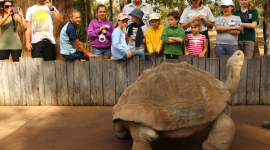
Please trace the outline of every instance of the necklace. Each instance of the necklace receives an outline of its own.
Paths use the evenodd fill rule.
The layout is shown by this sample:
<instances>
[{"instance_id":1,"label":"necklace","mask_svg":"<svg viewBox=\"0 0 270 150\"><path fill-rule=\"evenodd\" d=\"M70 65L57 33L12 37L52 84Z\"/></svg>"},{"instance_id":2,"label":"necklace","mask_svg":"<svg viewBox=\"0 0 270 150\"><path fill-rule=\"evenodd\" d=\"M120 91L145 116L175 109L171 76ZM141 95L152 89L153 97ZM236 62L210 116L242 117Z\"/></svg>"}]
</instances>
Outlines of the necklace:
<instances>
[{"instance_id":1,"label":"necklace","mask_svg":"<svg viewBox=\"0 0 270 150\"><path fill-rule=\"evenodd\" d=\"M242 14L244 19L249 23L248 18L248 8L246 12L247 13L246 16L247 17L245 17L243 12L241 8L241 10Z\"/></svg>"}]
</instances>

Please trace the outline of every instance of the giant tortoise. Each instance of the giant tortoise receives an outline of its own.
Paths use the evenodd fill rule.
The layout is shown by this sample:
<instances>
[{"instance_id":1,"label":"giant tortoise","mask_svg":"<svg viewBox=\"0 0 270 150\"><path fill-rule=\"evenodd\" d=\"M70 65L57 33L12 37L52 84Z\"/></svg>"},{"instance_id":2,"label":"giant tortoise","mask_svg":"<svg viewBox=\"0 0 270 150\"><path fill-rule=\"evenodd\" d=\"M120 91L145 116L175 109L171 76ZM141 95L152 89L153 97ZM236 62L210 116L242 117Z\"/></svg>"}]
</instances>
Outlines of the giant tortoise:
<instances>
[{"instance_id":1,"label":"giant tortoise","mask_svg":"<svg viewBox=\"0 0 270 150\"><path fill-rule=\"evenodd\" d=\"M159 66L155 68L146 70L123 92L117 103L113 108L113 119L115 131L120 138L124 138L130 134L133 140L133 145L132 150L151 150L151 142L157 139L160 133L171 138L180 138L192 135L194 132L199 131L211 125L211 130L207 139L203 142L202 147L205 150L225 150L229 149L235 133L235 127L234 123L230 117L230 108L227 104L228 99L236 90L238 86L240 78L240 73L244 59L244 54L238 50L230 57L226 65L227 73L226 84L214 78L210 73L199 69L185 62L175 64L167 63L163 63Z\"/></svg>"}]
</instances>

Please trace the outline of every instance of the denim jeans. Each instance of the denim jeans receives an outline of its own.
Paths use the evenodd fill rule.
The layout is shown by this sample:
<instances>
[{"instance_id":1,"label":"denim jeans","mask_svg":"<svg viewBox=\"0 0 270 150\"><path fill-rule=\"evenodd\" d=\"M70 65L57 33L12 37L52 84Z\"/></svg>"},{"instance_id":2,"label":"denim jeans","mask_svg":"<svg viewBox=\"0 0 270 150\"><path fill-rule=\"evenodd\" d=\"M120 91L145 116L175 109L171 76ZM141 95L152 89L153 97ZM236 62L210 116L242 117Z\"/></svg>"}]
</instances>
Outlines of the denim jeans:
<instances>
[{"instance_id":1,"label":"denim jeans","mask_svg":"<svg viewBox=\"0 0 270 150\"><path fill-rule=\"evenodd\" d=\"M238 48L238 46L236 45L219 44L216 44L216 46L215 50L217 58L221 57L219 56L222 55L232 55Z\"/></svg>"},{"instance_id":2,"label":"denim jeans","mask_svg":"<svg viewBox=\"0 0 270 150\"><path fill-rule=\"evenodd\" d=\"M145 61L145 57L143 52L136 50L130 50L133 58L133 56L139 56L139 60L141 61ZM126 60L127 59L127 55L125 53L125 56L121 59L119 60Z\"/></svg>"}]
</instances>

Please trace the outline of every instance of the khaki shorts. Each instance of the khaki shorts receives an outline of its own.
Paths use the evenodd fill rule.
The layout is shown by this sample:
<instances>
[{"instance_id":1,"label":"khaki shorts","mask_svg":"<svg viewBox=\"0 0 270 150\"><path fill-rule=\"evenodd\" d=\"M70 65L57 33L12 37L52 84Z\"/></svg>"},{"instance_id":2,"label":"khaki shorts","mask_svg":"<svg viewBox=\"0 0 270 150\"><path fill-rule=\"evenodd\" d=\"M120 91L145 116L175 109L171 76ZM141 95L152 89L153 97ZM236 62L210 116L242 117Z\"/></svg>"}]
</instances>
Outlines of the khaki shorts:
<instances>
[{"instance_id":1,"label":"khaki shorts","mask_svg":"<svg viewBox=\"0 0 270 150\"><path fill-rule=\"evenodd\" d=\"M251 40L247 40L249 41L238 41L238 49L242 51L243 51L244 55L248 58L252 58L253 56L255 42Z\"/></svg>"}]
</instances>

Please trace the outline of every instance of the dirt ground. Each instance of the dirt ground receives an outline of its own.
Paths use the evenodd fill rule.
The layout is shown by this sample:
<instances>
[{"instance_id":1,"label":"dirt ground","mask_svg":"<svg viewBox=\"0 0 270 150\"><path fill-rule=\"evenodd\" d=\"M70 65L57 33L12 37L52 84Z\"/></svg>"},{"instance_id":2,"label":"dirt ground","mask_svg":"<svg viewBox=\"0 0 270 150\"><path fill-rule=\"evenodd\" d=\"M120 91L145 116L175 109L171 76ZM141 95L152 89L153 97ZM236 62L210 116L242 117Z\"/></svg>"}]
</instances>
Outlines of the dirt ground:
<instances>
[{"instance_id":1,"label":"dirt ground","mask_svg":"<svg viewBox=\"0 0 270 150\"><path fill-rule=\"evenodd\" d=\"M132 147L132 139L125 140L117 138L113 129L112 116L112 107L77 107L37 106L39 107L15 106L12 107L6 106L4 107L0 107L0 149L3 150L130 150ZM269 150L270 144L270 129L265 129L260 126L262 121L266 120L270 120L270 106L232 106L232 118L236 126L236 133L231 146L230 150ZM210 128L207 128L188 137L177 139L168 138L162 135L157 140L152 143L153 150L202 150L201 145L207 138Z\"/></svg>"},{"instance_id":2,"label":"dirt ground","mask_svg":"<svg viewBox=\"0 0 270 150\"><path fill-rule=\"evenodd\" d=\"M256 33L256 41L258 38L259 51L260 49L260 55L264 55L264 43L263 34L263 30L258 30ZM213 32L209 31L209 33L210 41L211 45L216 45L216 32Z\"/></svg>"}]
</instances>

